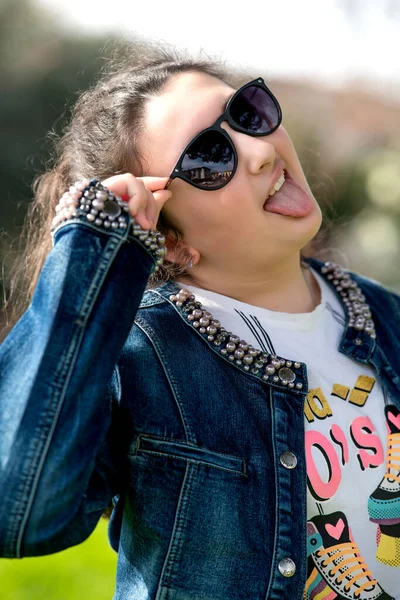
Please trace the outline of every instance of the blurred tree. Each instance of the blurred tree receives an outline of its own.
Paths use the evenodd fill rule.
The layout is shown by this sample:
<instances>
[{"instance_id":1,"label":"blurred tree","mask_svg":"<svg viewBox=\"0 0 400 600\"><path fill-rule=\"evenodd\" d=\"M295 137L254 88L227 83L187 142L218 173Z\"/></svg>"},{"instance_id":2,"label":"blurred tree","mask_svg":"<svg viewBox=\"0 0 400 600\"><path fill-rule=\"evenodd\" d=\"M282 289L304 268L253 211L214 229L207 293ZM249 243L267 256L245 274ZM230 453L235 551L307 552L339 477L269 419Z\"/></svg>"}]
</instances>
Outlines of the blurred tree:
<instances>
[{"instance_id":1,"label":"blurred tree","mask_svg":"<svg viewBox=\"0 0 400 600\"><path fill-rule=\"evenodd\" d=\"M52 130L59 133L67 119L78 92L88 87L102 66L100 57L104 48L104 38L76 36L73 32L64 30L56 17L37 7L27 0L6 0L0 4L0 71L1 91L0 130L2 142L0 149L0 175L2 183L2 194L0 198L0 213L1 235L0 258L2 263L23 222L27 205L32 197L31 184L34 176L43 170L48 154L46 133ZM113 44L113 38L109 36L106 43ZM11 264L12 255L8 258Z\"/></svg>"}]
</instances>

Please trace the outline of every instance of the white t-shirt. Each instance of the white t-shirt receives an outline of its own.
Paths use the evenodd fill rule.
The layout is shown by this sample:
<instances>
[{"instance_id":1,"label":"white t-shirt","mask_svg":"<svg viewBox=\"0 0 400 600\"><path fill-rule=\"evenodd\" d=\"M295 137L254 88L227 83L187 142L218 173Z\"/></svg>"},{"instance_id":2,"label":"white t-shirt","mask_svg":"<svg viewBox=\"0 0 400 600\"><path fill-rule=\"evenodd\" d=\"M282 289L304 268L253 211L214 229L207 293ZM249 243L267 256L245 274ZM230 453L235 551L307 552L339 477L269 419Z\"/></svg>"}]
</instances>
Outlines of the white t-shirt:
<instances>
[{"instance_id":1,"label":"white t-shirt","mask_svg":"<svg viewBox=\"0 0 400 600\"><path fill-rule=\"evenodd\" d=\"M400 413L383 391L372 367L357 362L338 351L345 320L343 308L334 291L316 271L312 270L321 288L322 303L309 313L292 314L277 312L245 303L217 293L178 282L181 287L190 290L221 325L256 348L283 358L304 362L307 366L309 390L305 404L305 428L306 462L308 479L307 498L308 568L304 599L329 600L339 597L363 600L400 598ZM392 448L391 467L386 467L388 443ZM340 570L335 568L339 562L345 563Z\"/></svg>"}]
</instances>

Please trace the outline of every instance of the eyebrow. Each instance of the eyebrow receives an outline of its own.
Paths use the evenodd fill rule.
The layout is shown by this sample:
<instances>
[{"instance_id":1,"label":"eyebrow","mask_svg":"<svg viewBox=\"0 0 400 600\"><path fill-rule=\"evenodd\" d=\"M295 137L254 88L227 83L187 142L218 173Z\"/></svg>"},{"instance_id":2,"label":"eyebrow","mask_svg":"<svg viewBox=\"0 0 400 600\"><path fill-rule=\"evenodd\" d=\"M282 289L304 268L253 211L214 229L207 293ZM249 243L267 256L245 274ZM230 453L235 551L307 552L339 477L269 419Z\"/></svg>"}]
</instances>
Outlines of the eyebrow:
<instances>
[{"instance_id":1,"label":"eyebrow","mask_svg":"<svg viewBox=\"0 0 400 600\"><path fill-rule=\"evenodd\" d=\"M223 100L223 102L221 106L221 110L220 115L224 113L227 105L230 100L236 92L238 90L234 90L230 96L227 99ZM190 140L197 136L200 132L207 128L208 127L201 129L194 134L192 136L188 141L187 144L188 144Z\"/></svg>"}]
</instances>

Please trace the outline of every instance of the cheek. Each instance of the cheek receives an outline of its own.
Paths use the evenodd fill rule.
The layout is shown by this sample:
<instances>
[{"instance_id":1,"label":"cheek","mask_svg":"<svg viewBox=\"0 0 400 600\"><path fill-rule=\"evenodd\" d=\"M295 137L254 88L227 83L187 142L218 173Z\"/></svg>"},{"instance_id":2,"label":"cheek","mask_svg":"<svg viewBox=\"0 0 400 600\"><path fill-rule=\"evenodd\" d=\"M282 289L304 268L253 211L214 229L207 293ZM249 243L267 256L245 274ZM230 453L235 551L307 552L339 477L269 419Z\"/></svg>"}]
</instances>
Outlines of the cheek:
<instances>
[{"instance_id":1,"label":"cheek","mask_svg":"<svg viewBox=\"0 0 400 600\"><path fill-rule=\"evenodd\" d=\"M288 154L294 154L297 158L297 155L290 136L285 128L281 125L276 131L273 135L274 137L274 144L279 153L283 157L286 155L289 160Z\"/></svg>"},{"instance_id":2,"label":"cheek","mask_svg":"<svg viewBox=\"0 0 400 600\"><path fill-rule=\"evenodd\" d=\"M195 189L190 190L186 184L184 189L180 189L176 187L170 200L164 205L163 212L172 223L177 225L184 233L184 235L192 235L197 233L201 233L214 227L220 227L223 220L223 216L224 210L221 203L221 195L216 192L210 192Z\"/></svg>"}]
</instances>

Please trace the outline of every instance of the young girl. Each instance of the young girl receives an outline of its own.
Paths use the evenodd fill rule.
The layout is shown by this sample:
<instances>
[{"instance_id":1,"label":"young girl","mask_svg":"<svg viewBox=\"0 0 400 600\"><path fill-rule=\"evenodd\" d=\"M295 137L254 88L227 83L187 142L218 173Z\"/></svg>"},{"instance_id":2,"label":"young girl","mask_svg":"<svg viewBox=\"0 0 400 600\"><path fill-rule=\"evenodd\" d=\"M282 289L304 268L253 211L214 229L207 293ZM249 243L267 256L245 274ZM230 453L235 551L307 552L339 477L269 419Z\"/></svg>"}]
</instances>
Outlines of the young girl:
<instances>
[{"instance_id":1,"label":"young girl","mask_svg":"<svg viewBox=\"0 0 400 600\"><path fill-rule=\"evenodd\" d=\"M215 61L197 61L165 50L143 58L130 52L111 63L95 87L80 96L70 124L59 142L56 165L36 182L36 204L42 217L32 225L25 266L33 272L28 306L6 336L0 349L0 555L9 558L52 554L86 540L112 501L108 540L118 554L115 600L267 600L335 599L386 600L400 596L400 298L376 283L331 263L323 263L301 252L321 228L321 214L283 121L279 102L261 76L236 85Z\"/></svg>"}]
</instances>

